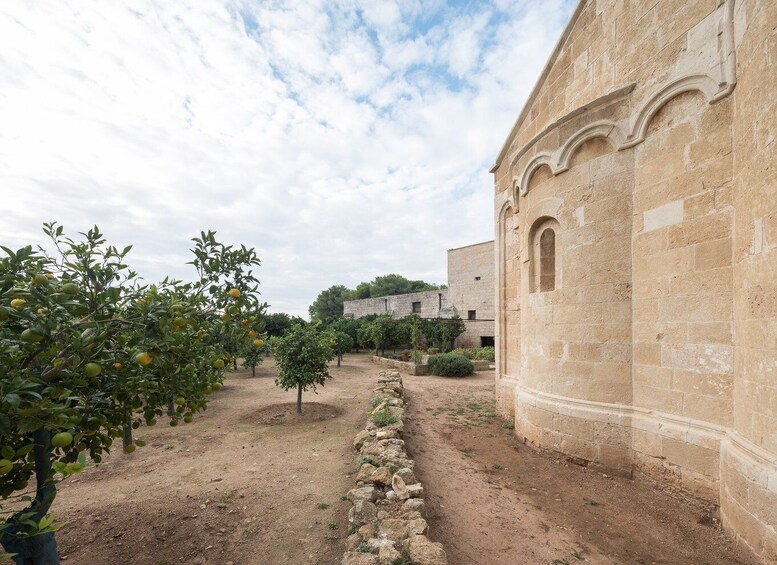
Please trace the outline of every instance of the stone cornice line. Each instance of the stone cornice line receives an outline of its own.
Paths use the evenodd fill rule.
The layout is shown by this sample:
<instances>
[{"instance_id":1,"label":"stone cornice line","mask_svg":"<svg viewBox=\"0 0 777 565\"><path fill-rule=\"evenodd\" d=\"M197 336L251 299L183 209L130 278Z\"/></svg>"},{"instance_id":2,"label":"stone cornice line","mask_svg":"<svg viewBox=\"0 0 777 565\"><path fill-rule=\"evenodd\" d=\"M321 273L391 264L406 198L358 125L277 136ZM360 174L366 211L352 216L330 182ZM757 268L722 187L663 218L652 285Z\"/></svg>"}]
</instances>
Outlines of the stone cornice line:
<instances>
[{"instance_id":1,"label":"stone cornice line","mask_svg":"<svg viewBox=\"0 0 777 565\"><path fill-rule=\"evenodd\" d=\"M674 77L649 93L637 106L639 110L630 117L617 122L602 120L585 125L574 133L556 151L539 153L526 164L521 174L513 177L511 195L517 202L518 196L526 196L531 175L542 166L547 165L554 176L568 170L572 155L584 142L597 138L607 139L619 151L636 146L645 140L650 121L664 105L680 94L697 91L702 93L710 105L730 95L736 86L736 54L734 40L734 0L724 0L722 14L717 26L718 35L722 36L717 71L685 74ZM569 119L606 102L628 94L635 88L633 84L572 112L546 129L517 151L511 162L511 167L544 135Z\"/></svg>"}]
</instances>

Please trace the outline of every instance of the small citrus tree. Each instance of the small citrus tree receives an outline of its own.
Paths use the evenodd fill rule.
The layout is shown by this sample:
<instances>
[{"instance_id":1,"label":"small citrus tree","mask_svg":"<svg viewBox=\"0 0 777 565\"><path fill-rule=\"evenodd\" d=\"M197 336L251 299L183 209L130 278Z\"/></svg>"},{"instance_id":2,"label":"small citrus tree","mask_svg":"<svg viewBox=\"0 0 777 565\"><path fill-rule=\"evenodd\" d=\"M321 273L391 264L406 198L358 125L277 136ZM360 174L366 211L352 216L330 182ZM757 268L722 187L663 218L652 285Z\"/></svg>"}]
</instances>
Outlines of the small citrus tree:
<instances>
[{"instance_id":1,"label":"small citrus tree","mask_svg":"<svg viewBox=\"0 0 777 565\"><path fill-rule=\"evenodd\" d=\"M297 413L302 414L302 392L311 389L315 391L317 385L323 386L326 380L331 377L328 370L328 362L334 358L334 344L331 334L318 332L314 325L295 325L283 338L278 338L274 345L274 355L278 371L276 384L285 390L297 388Z\"/></svg>"},{"instance_id":2,"label":"small citrus tree","mask_svg":"<svg viewBox=\"0 0 777 565\"><path fill-rule=\"evenodd\" d=\"M198 277L192 284L167 279L158 285L143 286L125 262L130 246L120 250L108 244L96 226L76 240L64 236L62 226L44 224L44 231L52 240L53 250L34 250L30 245L16 251L1 247L7 256L0 258L0 498L11 503L10 515L0 527L0 542L18 564L58 564L54 533L59 526L49 511L56 495L56 482L82 469L88 457L98 464L117 438L122 438L126 452L131 453L140 442L133 442L132 431L144 423L152 426L167 407L171 427L191 420L194 413L206 408L206 394L220 387L228 351L212 337L232 325L243 328L240 311L232 320L219 319L218 313L241 296L243 302L257 304L255 294L258 283L249 270L260 262L252 249L235 249L216 242L214 232L202 232L193 249ZM24 492L31 478L35 478L34 498Z\"/></svg>"},{"instance_id":3,"label":"small citrus tree","mask_svg":"<svg viewBox=\"0 0 777 565\"><path fill-rule=\"evenodd\" d=\"M349 334L341 331L331 331L331 338L333 342L334 351L337 359L337 366L340 368L344 352L350 352L353 347L354 340L352 338Z\"/></svg>"}]
</instances>

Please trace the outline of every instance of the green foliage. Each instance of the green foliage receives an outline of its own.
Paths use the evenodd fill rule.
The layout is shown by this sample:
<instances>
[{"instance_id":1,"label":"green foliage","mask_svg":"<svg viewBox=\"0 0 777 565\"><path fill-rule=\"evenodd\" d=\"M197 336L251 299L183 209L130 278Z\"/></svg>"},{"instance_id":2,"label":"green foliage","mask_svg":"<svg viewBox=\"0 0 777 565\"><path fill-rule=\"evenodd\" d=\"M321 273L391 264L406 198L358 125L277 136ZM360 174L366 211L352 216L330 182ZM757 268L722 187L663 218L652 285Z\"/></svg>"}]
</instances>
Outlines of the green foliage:
<instances>
[{"instance_id":1,"label":"green foliage","mask_svg":"<svg viewBox=\"0 0 777 565\"><path fill-rule=\"evenodd\" d=\"M360 467L366 463L376 467L380 467L381 465L380 461L372 456L368 455L360 458L357 462L357 469L362 468Z\"/></svg>"},{"instance_id":2,"label":"green foliage","mask_svg":"<svg viewBox=\"0 0 777 565\"><path fill-rule=\"evenodd\" d=\"M323 386L326 380L331 377L328 370L328 361L334 358L333 344L331 334L318 332L316 327L308 324L294 326L283 338L278 338L274 348L274 355L278 372L275 384L286 390L293 388L298 388L298 412L301 412L301 398L302 392L311 389L315 392L317 384Z\"/></svg>"},{"instance_id":3,"label":"green foliage","mask_svg":"<svg viewBox=\"0 0 777 565\"><path fill-rule=\"evenodd\" d=\"M370 292L369 297L375 298L380 297L426 291L439 289L440 285L431 284L420 280L409 280L403 276L396 274L390 274L377 277L369 283Z\"/></svg>"},{"instance_id":4,"label":"green foliage","mask_svg":"<svg viewBox=\"0 0 777 565\"><path fill-rule=\"evenodd\" d=\"M333 341L333 346L336 354L341 355L345 353L350 352L353 346L353 340L351 336L347 333L340 331L333 331L331 334Z\"/></svg>"},{"instance_id":5,"label":"green foliage","mask_svg":"<svg viewBox=\"0 0 777 565\"><path fill-rule=\"evenodd\" d=\"M264 331L268 337L283 337L290 329L294 325L307 323L303 319L297 316L291 316L285 313L270 313L263 316Z\"/></svg>"},{"instance_id":6,"label":"green foliage","mask_svg":"<svg viewBox=\"0 0 777 565\"><path fill-rule=\"evenodd\" d=\"M427 344L436 344L438 349L444 351L449 351L458 336L462 334L466 329L463 321L457 314L451 318L438 318L430 320L425 320L422 329Z\"/></svg>"},{"instance_id":7,"label":"green foliage","mask_svg":"<svg viewBox=\"0 0 777 565\"><path fill-rule=\"evenodd\" d=\"M142 285L126 262L131 246L120 249L108 244L96 226L76 239L67 238L62 227L52 223L43 226L52 243L49 251L28 246L16 251L2 246L6 256L0 259L0 450L8 470L0 476L0 497L4 500L30 500L24 495L13 495L24 490L35 473L38 487L30 509L10 516L0 530L6 550L27 554L32 546L20 540L46 539L47 549L57 527L48 511L56 494L55 479L80 471L86 463L86 453L97 464L109 452L116 437L128 436L144 422L152 426L156 417L170 409L171 423L186 422L207 405L207 394L222 385L224 362L242 346L252 319L265 306L257 300L258 281L250 270L260 263L253 249L223 245L215 239L215 232L203 232L194 240L194 264L198 277L191 284L167 278L157 285Z\"/></svg>"},{"instance_id":8,"label":"green foliage","mask_svg":"<svg viewBox=\"0 0 777 565\"><path fill-rule=\"evenodd\" d=\"M371 415L370 419L376 426L381 427L385 427L393 424L398 421L391 411L388 407L387 407L375 414Z\"/></svg>"},{"instance_id":9,"label":"green foliage","mask_svg":"<svg viewBox=\"0 0 777 565\"><path fill-rule=\"evenodd\" d=\"M478 348L458 348L451 351L451 354L460 355L472 360L481 360L493 362L495 361L495 347L480 347Z\"/></svg>"},{"instance_id":10,"label":"green foliage","mask_svg":"<svg viewBox=\"0 0 777 565\"><path fill-rule=\"evenodd\" d=\"M472 362L468 359L462 356L450 354L439 354L429 358L429 364L431 375L451 377L456 377L467 376L473 374L474 370Z\"/></svg>"},{"instance_id":11,"label":"green foliage","mask_svg":"<svg viewBox=\"0 0 777 565\"><path fill-rule=\"evenodd\" d=\"M331 323L343 316L343 301L353 299L353 291L341 285L334 285L320 293L309 309L309 313L313 321L317 321L326 325Z\"/></svg>"}]
</instances>

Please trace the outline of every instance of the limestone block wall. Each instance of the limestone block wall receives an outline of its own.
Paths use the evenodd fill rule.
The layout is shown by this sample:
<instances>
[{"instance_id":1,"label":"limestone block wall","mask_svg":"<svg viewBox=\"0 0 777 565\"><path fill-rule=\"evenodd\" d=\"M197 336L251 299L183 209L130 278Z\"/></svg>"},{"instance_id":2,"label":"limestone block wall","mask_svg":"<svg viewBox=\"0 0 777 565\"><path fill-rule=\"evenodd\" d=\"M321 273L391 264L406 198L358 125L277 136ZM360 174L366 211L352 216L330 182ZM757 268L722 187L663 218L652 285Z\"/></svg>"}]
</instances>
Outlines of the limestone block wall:
<instances>
[{"instance_id":1,"label":"limestone block wall","mask_svg":"<svg viewBox=\"0 0 777 565\"><path fill-rule=\"evenodd\" d=\"M413 313L413 302L420 302L421 310L419 315L424 318L450 317L452 313L448 303L449 290L445 289L421 292L375 298L362 299L344 302L344 316L358 318L372 314L390 314L393 318L397 319Z\"/></svg>"},{"instance_id":2,"label":"limestone block wall","mask_svg":"<svg viewBox=\"0 0 777 565\"><path fill-rule=\"evenodd\" d=\"M723 522L768 563L777 559L777 232L777 3L764 0L633 0L583 0L491 170L495 173L497 400L498 411L515 418L516 433L539 446L569 453L626 474L662 481L720 503Z\"/></svg>"}]
</instances>

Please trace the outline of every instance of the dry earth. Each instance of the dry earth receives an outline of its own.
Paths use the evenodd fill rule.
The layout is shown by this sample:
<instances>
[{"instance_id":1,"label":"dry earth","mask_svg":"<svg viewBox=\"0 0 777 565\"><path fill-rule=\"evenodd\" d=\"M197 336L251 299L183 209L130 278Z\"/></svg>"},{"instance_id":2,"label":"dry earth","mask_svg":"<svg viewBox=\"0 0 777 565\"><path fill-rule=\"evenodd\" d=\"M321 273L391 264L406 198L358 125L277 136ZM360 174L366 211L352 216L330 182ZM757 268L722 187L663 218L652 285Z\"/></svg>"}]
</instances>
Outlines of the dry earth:
<instances>
[{"instance_id":1,"label":"dry earth","mask_svg":"<svg viewBox=\"0 0 777 565\"><path fill-rule=\"evenodd\" d=\"M247 370L229 374L223 389L213 395L208 410L187 425L171 429L162 418L154 428L141 428L136 435L149 443L131 455L113 453L103 464L63 483L53 511L68 523L58 535L60 553L67 564L92 565L130 563L134 565L191 564L334 564L340 561L344 549L349 503L339 500L353 485L354 457L351 440L363 426L378 371L364 356L348 355L342 368L331 367L333 378L318 394L304 394L305 414L301 421L294 412L295 391L284 392L274 385L275 372L272 359L259 366L255 378Z\"/></svg>"},{"instance_id":2,"label":"dry earth","mask_svg":"<svg viewBox=\"0 0 777 565\"><path fill-rule=\"evenodd\" d=\"M379 368L362 356L350 355L342 368L331 367L334 378L317 395L305 394L306 412L300 420L293 411L294 391L284 392L274 386L275 371L271 360L260 366L254 378L246 370L230 374L223 389L213 395L209 409L189 425L170 428L162 418L154 428L141 428L136 436L149 442L130 456L115 452L103 464L63 483L53 510L68 523L58 534L60 552L66 564L105 565L123 562L140 565L193 564L252 564L271 565L338 564L344 549L349 504L339 498L353 486L354 462L352 439L362 427ZM452 565L550 564L559 565L580 563L752 565L753 558L716 527L708 508L689 505L630 480L608 477L524 447L494 414L492 373L481 373L466 380L403 376L410 400L407 440L426 490L432 538L445 544Z\"/></svg>"},{"instance_id":3,"label":"dry earth","mask_svg":"<svg viewBox=\"0 0 777 565\"><path fill-rule=\"evenodd\" d=\"M424 484L432 540L444 543L451 565L509 565L524 564L573 565L577 563L647 565L749 565L757 563L748 550L738 545L717 526L713 507L682 501L639 482L611 476L567 462L562 456L538 452L519 441L508 424L494 414L493 371L462 379L447 379L439 377L403 377L410 404L406 429L407 449L416 460L417 476Z\"/></svg>"}]
</instances>

